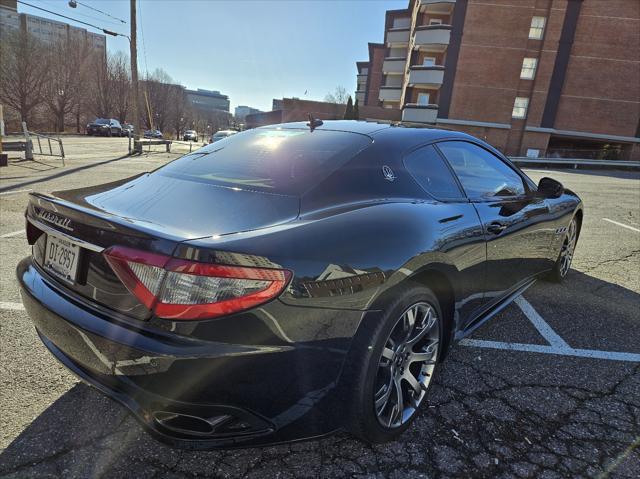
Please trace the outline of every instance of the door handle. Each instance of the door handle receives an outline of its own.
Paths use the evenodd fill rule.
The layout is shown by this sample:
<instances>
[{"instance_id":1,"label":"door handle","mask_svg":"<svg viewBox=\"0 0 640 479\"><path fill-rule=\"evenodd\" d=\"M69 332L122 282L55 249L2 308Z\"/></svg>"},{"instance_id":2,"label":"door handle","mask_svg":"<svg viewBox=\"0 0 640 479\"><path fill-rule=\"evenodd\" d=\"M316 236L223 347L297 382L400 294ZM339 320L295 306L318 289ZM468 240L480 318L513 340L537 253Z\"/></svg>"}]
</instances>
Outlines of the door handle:
<instances>
[{"instance_id":1,"label":"door handle","mask_svg":"<svg viewBox=\"0 0 640 479\"><path fill-rule=\"evenodd\" d=\"M494 234L499 234L507 228L507 225L504 224L499 222L493 222L487 226L487 231Z\"/></svg>"}]
</instances>

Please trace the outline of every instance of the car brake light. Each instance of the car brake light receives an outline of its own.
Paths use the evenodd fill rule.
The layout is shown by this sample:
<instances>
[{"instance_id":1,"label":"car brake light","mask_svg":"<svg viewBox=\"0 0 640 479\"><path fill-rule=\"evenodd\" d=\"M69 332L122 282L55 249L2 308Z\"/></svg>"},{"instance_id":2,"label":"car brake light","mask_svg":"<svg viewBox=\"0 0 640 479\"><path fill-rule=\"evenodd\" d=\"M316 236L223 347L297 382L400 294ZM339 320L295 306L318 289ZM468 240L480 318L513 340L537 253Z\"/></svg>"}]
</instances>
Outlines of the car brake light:
<instances>
[{"instance_id":1,"label":"car brake light","mask_svg":"<svg viewBox=\"0 0 640 479\"><path fill-rule=\"evenodd\" d=\"M230 266L194 262L136 250L124 247L117 246L108 249L103 254L118 277L132 294L136 296L143 304L161 318L185 320L210 318L239 312L264 303L278 296L284 289L291 275L289 271L285 270Z\"/></svg>"}]
</instances>

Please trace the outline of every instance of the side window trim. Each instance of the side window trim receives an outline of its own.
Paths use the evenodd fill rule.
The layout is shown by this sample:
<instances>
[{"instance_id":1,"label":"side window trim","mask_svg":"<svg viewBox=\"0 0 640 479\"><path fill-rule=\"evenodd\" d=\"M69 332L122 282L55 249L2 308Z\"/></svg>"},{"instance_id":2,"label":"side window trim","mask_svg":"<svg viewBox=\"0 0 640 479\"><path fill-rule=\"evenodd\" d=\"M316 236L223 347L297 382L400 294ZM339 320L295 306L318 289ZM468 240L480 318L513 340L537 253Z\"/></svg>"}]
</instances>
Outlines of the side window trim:
<instances>
[{"instance_id":1,"label":"side window trim","mask_svg":"<svg viewBox=\"0 0 640 479\"><path fill-rule=\"evenodd\" d=\"M458 203L462 202L466 203L471 202L463 187L459 179L446 159L434 141L430 141L416 146L402 153L400 160L401 165L421 191L425 192L430 197L440 202L453 203ZM462 196L457 198L453 197L446 198L444 197L437 197L432 193L424 188L405 164L405 159L414 153L421 149L428 147L428 146L432 146L437 155L442 159L443 163L450 173Z\"/></svg>"},{"instance_id":2,"label":"side window trim","mask_svg":"<svg viewBox=\"0 0 640 479\"><path fill-rule=\"evenodd\" d=\"M452 138L450 139L445 138L434 142L433 145L438 152L445 161L447 165L453 173L457 181L463 192L470 202L481 203L496 201L496 198L471 198L467 193L465 189L446 156L439 147L437 143L450 142L456 142L472 144L484 150L499 160L520 177L523 183L525 191L525 195L516 195L499 197L500 200L505 200L520 199L532 192L531 184L525 176L508 160L488 149L483 145L476 142L465 139Z\"/></svg>"}]
</instances>

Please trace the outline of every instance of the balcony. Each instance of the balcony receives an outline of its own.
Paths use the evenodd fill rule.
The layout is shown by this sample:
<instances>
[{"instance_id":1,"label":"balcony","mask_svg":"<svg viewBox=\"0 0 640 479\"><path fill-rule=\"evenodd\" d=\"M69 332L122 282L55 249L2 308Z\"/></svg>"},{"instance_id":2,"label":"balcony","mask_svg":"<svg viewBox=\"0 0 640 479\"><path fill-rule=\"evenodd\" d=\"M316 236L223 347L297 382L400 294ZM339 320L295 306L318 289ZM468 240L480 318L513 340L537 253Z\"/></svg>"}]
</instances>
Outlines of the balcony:
<instances>
[{"instance_id":1,"label":"balcony","mask_svg":"<svg viewBox=\"0 0 640 479\"><path fill-rule=\"evenodd\" d=\"M440 88L443 82L444 70L444 66L429 66L415 65L411 67L409 77L409 85L411 86L424 87L434 89Z\"/></svg>"},{"instance_id":2,"label":"balcony","mask_svg":"<svg viewBox=\"0 0 640 479\"><path fill-rule=\"evenodd\" d=\"M399 86L381 86L379 93L379 99L384 102L399 102L401 97L402 88Z\"/></svg>"},{"instance_id":3,"label":"balcony","mask_svg":"<svg viewBox=\"0 0 640 479\"><path fill-rule=\"evenodd\" d=\"M404 74L406 62L406 58L400 57L388 57L384 59L382 70L384 74Z\"/></svg>"},{"instance_id":4,"label":"balcony","mask_svg":"<svg viewBox=\"0 0 640 479\"><path fill-rule=\"evenodd\" d=\"M450 41L451 25L430 25L428 26L419 26L415 28L415 34L414 41L415 47L421 50L439 52L445 51Z\"/></svg>"},{"instance_id":5,"label":"balcony","mask_svg":"<svg viewBox=\"0 0 640 479\"><path fill-rule=\"evenodd\" d=\"M386 31L386 42L387 46L405 46L408 44L410 36L410 28L392 28Z\"/></svg>"},{"instance_id":6,"label":"balcony","mask_svg":"<svg viewBox=\"0 0 640 479\"><path fill-rule=\"evenodd\" d=\"M358 100L359 105L363 105L365 102L365 91L362 91L358 90L355 95L357 102Z\"/></svg>"},{"instance_id":7,"label":"balcony","mask_svg":"<svg viewBox=\"0 0 640 479\"><path fill-rule=\"evenodd\" d=\"M358 80L366 81L368 74L366 73L360 73L356 75Z\"/></svg>"},{"instance_id":8,"label":"balcony","mask_svg":"<svg viewBox=\"0 0 640 479\"><path fill-rule=\"evenodd\" d=\"M402 115L402 121L412 123L430 123L432 124L436 122L438 111L438 105L428 105L408 104L403 108Z\"/></svg>"},{"instance_id":9,"label":"balcony","mask_svg":"<svg viewBox=\"0 0 640 479\"><path fill-rule=\"evenodd\" d=\"M420 8L420 13L440 14L439 15L452 13L456 2L456 0L419 0Z\"/></svg>"}]
</instances>

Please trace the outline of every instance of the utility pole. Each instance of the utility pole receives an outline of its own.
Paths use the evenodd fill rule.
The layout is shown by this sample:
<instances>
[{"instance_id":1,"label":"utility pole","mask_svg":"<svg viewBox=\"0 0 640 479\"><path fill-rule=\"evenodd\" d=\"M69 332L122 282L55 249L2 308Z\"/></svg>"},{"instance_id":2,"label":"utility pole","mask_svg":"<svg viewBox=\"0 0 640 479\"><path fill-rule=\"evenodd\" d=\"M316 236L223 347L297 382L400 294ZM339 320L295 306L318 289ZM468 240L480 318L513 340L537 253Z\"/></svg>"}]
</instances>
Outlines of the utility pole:
<instances>
[{"instance_id":1,"label":"utility pole","mask_svg":"<svg viewBox=\"0 0 640 479\"><path fill-rule=\"evenodd\" d=\"M139 109L139 93L138 76L137 53L137 31L136 8L136 0L130 0L130 26L131 30L130 35L130 51L131 65L132 95L134 122L133 120L134 130L134 140L140 140L142 136ZM141 145L139 142L137 152L141 152L142 150Z\"/></svg>"},{"instance_id":2,"label":"utility pole","mask_svg":"<svg viewBox=\"0 0 640 479\"><path fill-rule=\"evenodd\" d=\"M4 105L0 104L0 166L7 166L8 162L8 155L5 153L3 153L2 144L3 137L5 133L4 128L3 106Z\"/></svg>"}]
</instances>

